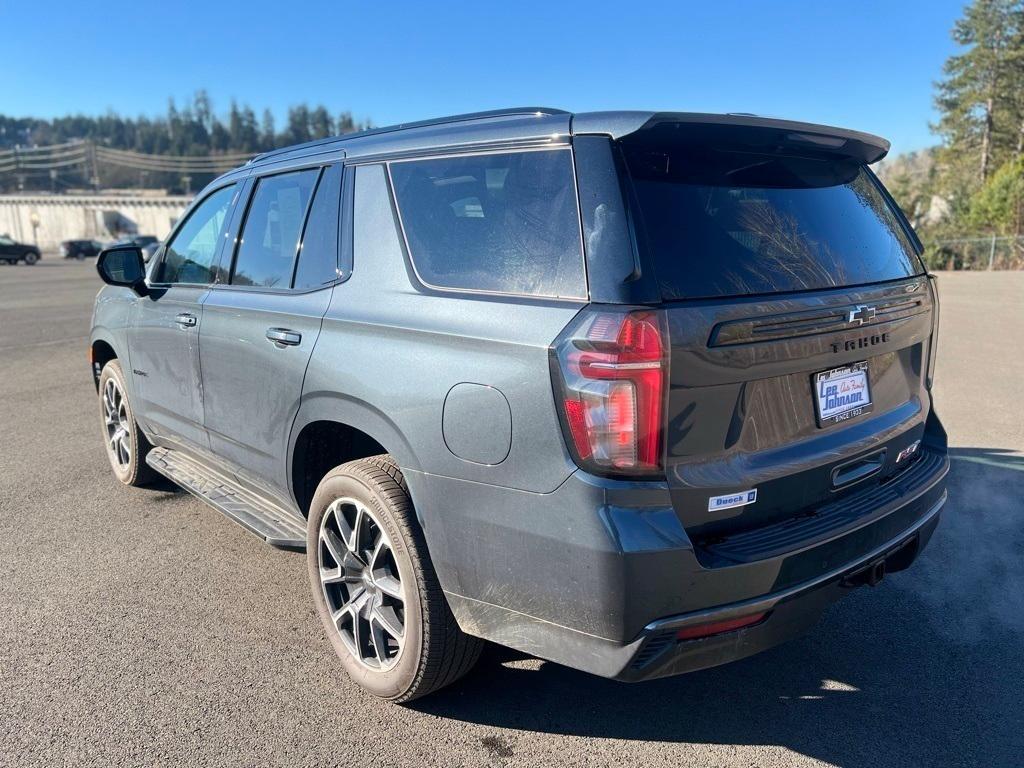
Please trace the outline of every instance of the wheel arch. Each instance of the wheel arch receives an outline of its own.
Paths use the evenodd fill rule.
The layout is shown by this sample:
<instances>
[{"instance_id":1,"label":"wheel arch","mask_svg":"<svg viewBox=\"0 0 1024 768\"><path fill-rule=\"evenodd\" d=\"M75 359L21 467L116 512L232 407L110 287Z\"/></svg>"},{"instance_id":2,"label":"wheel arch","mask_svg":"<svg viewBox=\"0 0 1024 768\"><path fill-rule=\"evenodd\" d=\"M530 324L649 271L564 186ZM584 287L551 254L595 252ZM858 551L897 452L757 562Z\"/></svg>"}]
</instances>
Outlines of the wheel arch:
<instances>
[{"instance_id":1,"label":"wheel arch","mask_svg":"<svg viewBox=\"0 0 1024 768\"><path fill-rule=\"evenodd\" d=\"M397 426L385 413L368 403L341 395L323 393L306 398L300 407L292 427L287 457L288 480L293 501L303 516L308 516L310 502L320 480L334 467L346 462L384 453L390 454L402 469L419 470L419 462L408 441ZM415 506L415 492L410 486L410 493Z\"/></svg>"},{"instance_id":2,"label":"wheel arch","mask_svg":"<svg viewBox=\"0 0 1024 768\"><path fill-rule=\"evenodd\" d=\"M94 384L98 393L100 376L105 365L113 359L122 359L112 340L104 334L94 334L90 342L90 358L91 368Z\"/></svg>"}]
</instances>

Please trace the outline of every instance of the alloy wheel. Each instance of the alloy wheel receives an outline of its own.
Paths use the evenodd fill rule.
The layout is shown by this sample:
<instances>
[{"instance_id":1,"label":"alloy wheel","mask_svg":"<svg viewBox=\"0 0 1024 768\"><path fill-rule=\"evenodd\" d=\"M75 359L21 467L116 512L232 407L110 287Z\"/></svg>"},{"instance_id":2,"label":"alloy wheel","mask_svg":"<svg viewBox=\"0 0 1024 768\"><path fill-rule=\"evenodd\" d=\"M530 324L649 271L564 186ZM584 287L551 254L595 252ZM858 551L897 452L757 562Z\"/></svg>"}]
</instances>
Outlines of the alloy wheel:
<instances>
[{"instance_id":1,"label":"alloy wheel","mask_svg":"<svg viewBox=\"0 0 1024 768\"><path fill-rule=\"evenodd\" d=\"M104 421L107 432L108 446L119 467L124 469L130 466L131 459L130 418L127 408L127 402L115 379L112 377L107 379L103 390L102 403Z\"/></svg>"},{"instance_id":2,"label":"alloy wheel","mask_svg":"<svg viewBox=\"0 0 1024 768\"><path fill-rule=\"evenodd\" d=\"M362 502L348 497L335 500L324 513L319 532L317 554L321 585L333 626L349 651L361 664L378 671L390 670L398 662L405 643L405 592L391 542L380 523Z\"/></svg>"}]
</instances>

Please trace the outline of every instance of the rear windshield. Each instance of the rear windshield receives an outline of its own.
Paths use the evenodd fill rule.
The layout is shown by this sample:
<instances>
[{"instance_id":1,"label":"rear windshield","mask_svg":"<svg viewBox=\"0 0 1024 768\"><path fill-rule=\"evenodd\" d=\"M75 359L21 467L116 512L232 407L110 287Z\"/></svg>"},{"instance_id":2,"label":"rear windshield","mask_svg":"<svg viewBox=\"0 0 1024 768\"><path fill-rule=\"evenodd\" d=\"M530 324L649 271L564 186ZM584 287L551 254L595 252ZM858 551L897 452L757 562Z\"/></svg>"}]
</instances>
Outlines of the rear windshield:
<instances>
[{"instance_id":1,"label":"rear windshield","mask_svg":"<svg viewBox=\"0 0 1024 768\"><path fill-rule=\"evenodd\" d=\"M698 146L656 150L649 147L623 147L638 202L647 244L664 300L764 294L859 285L908 277L921 272L921 265L903 228L865 168L853 162L716 150Z\"/></svg>"}]
</instances>

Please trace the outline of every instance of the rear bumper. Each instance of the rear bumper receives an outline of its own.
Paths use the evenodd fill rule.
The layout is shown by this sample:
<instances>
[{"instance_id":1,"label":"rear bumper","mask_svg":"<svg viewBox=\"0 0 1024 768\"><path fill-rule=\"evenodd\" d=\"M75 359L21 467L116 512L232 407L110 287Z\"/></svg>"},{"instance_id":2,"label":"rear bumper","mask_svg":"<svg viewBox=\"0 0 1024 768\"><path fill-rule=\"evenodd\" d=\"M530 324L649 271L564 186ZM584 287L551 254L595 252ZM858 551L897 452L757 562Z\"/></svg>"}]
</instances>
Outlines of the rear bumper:
<instances>
[{"instance_id":1,"label":"rear bumper","mask_svg":"<svg viewBox=\"0 0 1024 768\"><path fill-rule=\"evenodd\" d=\"M800 635L816 623L827 606L870 578L907 568L927 544L937 524L947 496L944 491L940 498L912 528L857 561L804 584L754 600L652 622L637 641L625 647L628 658L614 677L626 681L638 681L693 671L740 659L770 648ZM762 613L768 614L760 622L747 628L699 639L677 640L676 635L681 630Z\"/></svg>"},{"instance_id":2,"label":"rear bumper","mask_svg":"<svg viewBox=\"0 0 1024 768\"><path fill-rule=\"evenodd\" d=\"M672 508L668 488L662 484L607 481L577 472L551 494L528 493L409 471L405 473L423 524L431 556L451 608L464 631L536 656L605 677L637 681L705 668L748 656L798 635L815 623L827 605L850 590L851 578L867 566L884 561L889 572L907 567L928 542L946 498L945 481L949 463L944 450L935 450L887 490L892 491L853 521L837 512L836 527L801 542L791 542L786 551L743 560L750 549L711 553L695 548ZM702 639L677 641L678 630L763 612L768 615L754 626Z\"/></svg>"}]
</instances>

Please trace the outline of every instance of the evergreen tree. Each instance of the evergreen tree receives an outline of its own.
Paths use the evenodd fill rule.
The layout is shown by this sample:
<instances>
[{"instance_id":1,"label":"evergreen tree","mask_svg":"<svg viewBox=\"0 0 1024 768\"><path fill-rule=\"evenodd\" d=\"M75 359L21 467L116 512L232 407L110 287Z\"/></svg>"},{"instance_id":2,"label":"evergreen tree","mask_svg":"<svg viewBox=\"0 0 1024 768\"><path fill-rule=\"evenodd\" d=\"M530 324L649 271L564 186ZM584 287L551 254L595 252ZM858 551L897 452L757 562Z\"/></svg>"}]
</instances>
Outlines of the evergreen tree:
<instances>
[{"instance_id":1,"label":"evergreen tree","mask_svg":"<svg viewBox=\"0 0 1024 768\"><path fill-rule=\"evenodd\" d=\"M167 119L167 130L169 147L173 147L179 139L181 131L181 120L179 115L173 98L169 99Z\"/></svg>"},{"instance_id":2,"label":"evergreen tree","mask_svg":"<svg viewBox=\"0 0 1024 768\"><path fill-rule=\"evenodd\" d=\"M212 103L208 94L205 89L201 89L195 93L193 101L193 110L197 122L209 133L213 131L214 116Z\"/></svg>"},{"instance_id":3,"label":"evergreen tree","mask_svg":"<svg viewBox=\"0 0 1024 768\"><path fill-rule=\"evenodd\" d=\"M250 152L256 151L259 146L259 136L255 114L250 107L246 106L241 110L241 127L239 137L236 143L232 144L232 149L237 151Z\"/></svg>"},{"instance_id":4,"label":"evergreen tree","mask_svg":"<svg viewBox=\"0 0 1024 768\"><path fill-rule=\"evenodd\" d=\"M269 109L265 109L263 113L261 125L261 133L260 137L262 145L262 149L267 150L274 148L277 144L277 139L275 129L275 123L273 115Z\"/></svg>"},{"instance_id":5,"label":"evergreen tree","mask_svg":"<svg viewBox=\"0 0 1024 768\"><path fill-rule=\"evenodd\" d=\"M1024 157L1024 8L1018 8L1015 14L1015 21L1011 35L1010 53L1007 63L1008 76L1010 81L1009 91L1011 95L1008 105L1009 111L1012 116L1010 122L1010 130L1016 134L1013 153L1014 160Z\"/></svg>"},{"instance_id":6,"label":"evergreen tree","mask_svg":"<svg viewBox=\"0 0 1024 768\"><path fill-rule=\"evenodd\" d=\"M218 120L214 119L210 136L209 147L215 153L219 153L223 154L232 148L231 136L227 128Z\"/></svg>"},{"instance_id":7,"label":"evergreen tree","mask_svg":"<svg viewBox=\"0 0 1024 768\"><path fill-rule=\"evenodd\" d=\"M1019 237L1024 229L1024 159L1010 160L997 170L988 182L972 199L968 221L977 230L991 232L998 235Z\"/></svg>"},{"instance_id":8,"label":"evergreen tree","mask_svg":"<svg viewBox=\"0 0 1024 768\"><path fill-rule=\"evenodd\" d=\"M171 156L248 155L315 138L323 138L358 128L347 111L336 122L324 105L311 108L302 103L289 109L287 128L278 135L272 111L264 109L261 122L251 107L232 101L223 120L216 112L208 94L200 89L187 105L180 108L169 98L165 115L153 118L144 116L132 119L111 112L100 116L71 115L50 120L0 116L0 151L17 147L35 147L87 141L105 149L126 150L142 154ZM23 182L26 189L83 188L92 186L91 161L80 161L51 166L37 163L33 168L22 166L0 174L0 191L16 190ZM146 158L123 158L128 166L101 160L98 170L102 186L164 188L179 192L183 190L182 173L156 169ZM212 173L191 175L190 189L197 189L213 178ZM62 162L71 149L60 147L53 162ZM58 172L58 180L51 179L50 170ZM230 157L231 163L240 162L239 157Z\"/></svg>"},{"instance_id":9,"label":"evergreen tree","mask_svg":"<svg viewBox=\"0 0 1024 768\"><path fill-rule=\"evenodd\" d=\"M311 139L310 130L310 114L307 105L299 105L294 107L289 108L288 115L287 126L285 130L285 144L296 144L306 142Z\"/></svg>"},{"instance_id":10,"label":"evergreen tree","mask_svg":"<svg viewBox=\"0 0 1024 768\"><path fill-rule=\"evenodd\" d=\"M228 132L232 149L239 147L244 143L243 136L243 121L242 114L236 102L233 98L230 105L228 120Z\"/></svg>"},{"instance_id":11,"label":"evergreen tree","mask_svg":"<svg viewBox=\"0 0 1024 768\"><path fill-rule=\"evenodd\" d=\"M322 105L318 105L309 115L310 137L313 139L320 139L332 136L335 134L333 122L326 108Z\"/></svg>"},{"instance_id":12,"label":"evergreen tree","mask_svg":"<svg viewBox=\"0 0 1024 768\"><path fill-rule=\"evenodd\" d=\"M339 114L336 124L337 130L339 134L344 134L363 129L356 124L350 111L346 111Z\"/></svg>"},{"instance_id":13,"label":"evergreen tree","mask_svg":"<svg viewBox=\"0 0 1024 768\"><path fill-rule=\"evenodd\" d=\"M974 188L985 183L992 169L1011 146L1016 146L1016 132L1019 127L1010 117L1010 105L1018 98L1019 84L1014 71L1022 53L1018 50L1024 5L1020 0L977 0L965 9L964 17L957 22L953 32L954 40L966 50L949 58L944 68L944 78L938 85L936 104L942 115L936 128L949 150L944 160L956 178L953 186ZM973 163L976 173L972 180L969 170Z\"/></svg>"}]
</instances>

